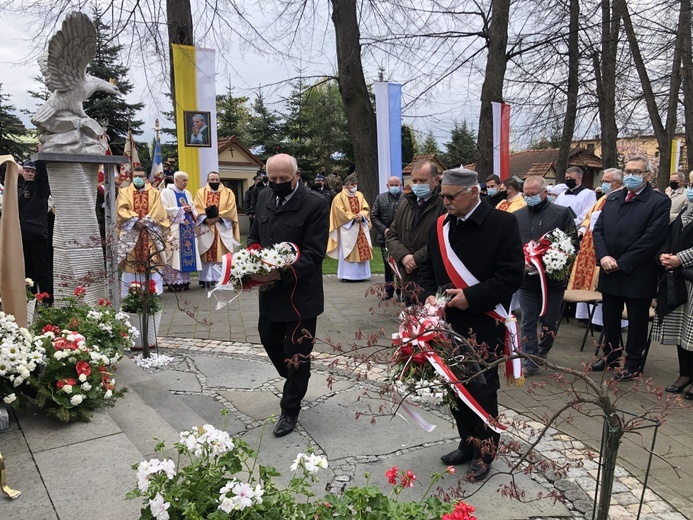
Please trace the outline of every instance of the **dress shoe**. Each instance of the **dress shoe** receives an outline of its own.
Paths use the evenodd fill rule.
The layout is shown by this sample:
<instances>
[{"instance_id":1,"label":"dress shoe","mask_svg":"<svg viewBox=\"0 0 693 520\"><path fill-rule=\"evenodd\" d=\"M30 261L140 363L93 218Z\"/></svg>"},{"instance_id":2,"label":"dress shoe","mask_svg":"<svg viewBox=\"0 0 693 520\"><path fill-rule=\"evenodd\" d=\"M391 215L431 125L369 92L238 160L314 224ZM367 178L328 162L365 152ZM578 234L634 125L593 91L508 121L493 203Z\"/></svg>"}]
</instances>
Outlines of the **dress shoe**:
<instances>
[{"instance_id":1,"label":"dress shoe","mask_svg":"<svg viewBox=\"0 0 693 520\"><path fill-rule=\"evenodd\" d=\"M478 459L473 461L471 465L467 474L467 478L472 482L478 482L486 478L490 472L491 468L491 463L485 463L480 459Z\"/></svg>"},{"instance_id":2,"label":"dress shoe","mask_svg":"<svg viewBox=\"0 0 693 520\"><path fill-rule=\"evenodd\" d=\"M282 414L279 419L273 431L274 435L277 437L281 437L287 435L293 431L297 424L298 417L286 415Z\"/></svg>"},{"instance_id":3,"label":"dress shoe","mask_svg":"<svg viewBox=\"0 0 693 520\"><path fill-rule=\"evenodd\" d=\"M613 380L617 382L625 382L630 381L637 377L640 374L633 372L625 368L622 370L613 377Z\"/></svg>"},{"instance_id":4,"label":"dress shoe","mask_svg":"<svg viewBox=\"0 0 693 520\"><path fill-rule=\"evenodd\" d=\"M527 377L535 375L539 373L540 369L538 366L534 365L525 365L523 368L523 375Z\"/></svg>"},{"instance_id":5,"label":"dress shoe","mask_svg":"<svg viewBox=\"0 0 693 520\"><path fill-rule=\"evenodd\" d=\"M693 400L693 393L691 390L684 395L684 399L689 400Z\"/></svg>"},{"instance_id":6,"label":"dress shoe","mask_svg":"<svg viewBox=\"0 0 693 520\"><path fill-rule=\"evenodd\" d=\"M466 451L457 449L449 453L440 457L441 461L448 466L453 465L459 465L467 462L472 459L472 451Z\"/></svg>"},{"instance_id":7,"label":"dress shoe","mask_svg":"<svg viewBox=\"0 0 693 520\"><path fill-rule=\"evenodd\" d=\"M607 362L603 359L601 359L596 362L591 364L590 367L593 372L600 372L604 371L607 367Z\"/></svg>"},{"instance_id":8,"label":"dress shoe","mask_svg":"<svg viewBox=\"0 0 693 520\"><path fill-rule=\"evenodd\" d=\"M678 394L682 393L685 388L691 384L690 380L688 383L678 386L674 384L669 386L665 388L665 391L669 393ZM687 392L690 393L692 392Z\"/></svg>"}]
</instances>

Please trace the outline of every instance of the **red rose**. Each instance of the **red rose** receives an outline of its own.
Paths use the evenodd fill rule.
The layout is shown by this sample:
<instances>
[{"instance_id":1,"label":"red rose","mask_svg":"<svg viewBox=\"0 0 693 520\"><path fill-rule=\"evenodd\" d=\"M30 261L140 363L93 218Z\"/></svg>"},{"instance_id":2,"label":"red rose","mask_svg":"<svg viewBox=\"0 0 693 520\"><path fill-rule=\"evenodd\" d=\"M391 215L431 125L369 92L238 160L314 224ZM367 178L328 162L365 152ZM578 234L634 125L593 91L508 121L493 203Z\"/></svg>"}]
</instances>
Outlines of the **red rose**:
<instances>
[{"instance_id":1,"label":"red rose","mask_svg":"<svg viewBox=\"0 0 693 520\"><path fill-rule=\"evenodd\" d=\"M78 375L82 375L83 374L87 376L91 375L91 366L85 361L79 361L76 365L76 371Z\"/></svg>"}]
</instances>

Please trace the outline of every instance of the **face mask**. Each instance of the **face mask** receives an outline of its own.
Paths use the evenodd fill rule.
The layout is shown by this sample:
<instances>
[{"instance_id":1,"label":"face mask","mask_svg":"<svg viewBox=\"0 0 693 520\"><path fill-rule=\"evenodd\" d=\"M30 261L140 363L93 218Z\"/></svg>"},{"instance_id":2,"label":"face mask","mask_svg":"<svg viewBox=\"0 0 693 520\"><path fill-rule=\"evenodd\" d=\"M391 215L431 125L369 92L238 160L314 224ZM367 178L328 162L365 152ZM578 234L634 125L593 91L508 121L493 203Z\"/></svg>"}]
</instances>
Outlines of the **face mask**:
<instances>
[{"instance_id":1,"label":"face mask","mask_svg":"<svg viewBox=\"0 0 693 520\"><path fill-rule=\"evenodd\" d=\"M601 185L601 189L604 194L606 194L610 192L611 190L611 183L607 182L603 182Z\"/></svg>"},{"instance_id":2,"label":"face mask","mask_svg":"<svg viewBox=\"0 0 693 520\"><path fill-rule=\"evenodd\" d=\"M428 197L431 193L429 184L412 184L412 192L420 199L424 199Z\"/></svg>"},{"instance_id":3,"label":"face mask","mask_svg":"<svg viewBox=\"0 0 693 520\"><path fill-rule=\"evenodd\" d=\"M687 200L689 201L693 201L693 188L686 188L686 192Z\"/></svg>"},{"instance_id":4,"label":"face mask","mask_svg":"<svg viewBox=\"0 0 693 520\"><path fill-rule=\"evenodd\" d=\"M671 183L670 181L669 187L670 187L672 191L676 190L680 187L679 186L677 181L672 181Z\"/></svg>"},{"instance_id":5,"label":"face mask","mask_svg":"<svg viewBox=\"0 0 693 520\"><path fill-rule=\"evenodd\" d=\"M555 200L555 196L553 195L548 195L547 197L550 203L553 203Z\"/></svg>"},{"instance_id":6,"label":"face mask","mask_svg":"<svg viewBox=\"0 0 693 520\"><path fill-rule=\"evenodd\" d=\"M210 188L215 191L219 189L220 183L218 182L210 182L208 183Z\"/></svg>"},{"instance_id":7,"label":"face mask","mask_svg":"<svg viewBox=\"0 0 693 520\"><path fill-rule=\"evenodd\" d=\"M389 187L389 193L396 196L396 195L400 194L401 190L399 186L391 186L393 187Z\"/></svg>"},{"instance_id":8,"label":"face mask","mask_svg":"<svg viewBox=\"0 0 693 520\"><path fill-rule=\"evenodd\" d=\"M573 190L576 186L576 180L574 179L567 179L566 178L565 183L568 188L569 189Z\"/></svg>"},{"instance_id":9,"label":"face mask","mask_svg":"<svg viewBox=\"0 0 693 520\"><path fill-rule=\"evenodd\" d=\"M351 188L347 188L350 193L355 194L357 192L358 188L358 186L355 186Z\"/></svg>"},{"instance_id":10,"label":"face mask","mask_svg":"<svg viewBox=\"0 0 693 520\"><path fill-rule=\"evenodd\" d=\"M276 197L285 197L293 192L293 189L291 185L293 178L292 180L285 182L281 183L269 182L269 185Z\"/></svg>"},{"instance_id":11,"label":"face mask","mask_svg":"<svg viewBox=\"0 0 693 520\"><path fill-rule=\"evenodd\" d=\"M642 186L643 182L643 177L640 175L627 174L624 178L624 184L627 189L631 190L636 189Z\"/></svg>"},{"instance_id":12,"label":"face mask","mask_svg":"<svg viewBox=\"0 0 693 520\"><path fill-rule=\"evenodd\" d=\"M317 189L321 189L323 188L323 184L321 182L317 182L316 181L315 186Z\"/></svg>"},{"instance_id":13,"label":"face mask","mask_svg":"<svg viewBox=\"0 0 693 520\"><path fill-rule=\"evenodd\" d=\"M535 194L537 195L529 196L525 196L525 201L529 207L531 207L535 206L541 202L541 198L539 194Z\"/></svg>"},{"instance_id":14,"label":"face mask","mask_svg":"<svg viewBox=\"0 0 693 520\"><path fill-rule=\"evenodd\" d=\"M493 197L497 195L498 193L498 189L496 188L488 188L487 190L487 194L489 197Z\"/></svg>"},{"instance_id":15,"label":"face mask","mask_svg":"<svg viewBox=\"0 0 693 520\"><path fill-rule=\"evenodd\" d=\"M133 178L133 185L138 189L142 189L145 185L145 181L144 179L140 177L135 177L137 178Z\"/></svg>"}]
</instances>

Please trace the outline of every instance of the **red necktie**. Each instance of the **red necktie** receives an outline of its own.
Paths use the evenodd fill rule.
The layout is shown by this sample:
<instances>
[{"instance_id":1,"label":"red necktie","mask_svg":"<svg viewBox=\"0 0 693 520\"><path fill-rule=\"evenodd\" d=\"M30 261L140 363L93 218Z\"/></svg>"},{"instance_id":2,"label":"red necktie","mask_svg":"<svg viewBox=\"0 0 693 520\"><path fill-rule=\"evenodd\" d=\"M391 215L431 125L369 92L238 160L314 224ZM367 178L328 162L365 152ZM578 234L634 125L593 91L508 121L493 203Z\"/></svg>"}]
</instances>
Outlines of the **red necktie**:
<instances>
[{"instance_id":1,"label":"red necktie","mask_svg":"<svg viewBox=\"0 0 693 520\"><path fill-rule=\"evenodd\" d=\"M631 201L636 195L636 193L632 192L628 192L626 197L625 200L626 203Z\"/></svg>"}]
</instances>

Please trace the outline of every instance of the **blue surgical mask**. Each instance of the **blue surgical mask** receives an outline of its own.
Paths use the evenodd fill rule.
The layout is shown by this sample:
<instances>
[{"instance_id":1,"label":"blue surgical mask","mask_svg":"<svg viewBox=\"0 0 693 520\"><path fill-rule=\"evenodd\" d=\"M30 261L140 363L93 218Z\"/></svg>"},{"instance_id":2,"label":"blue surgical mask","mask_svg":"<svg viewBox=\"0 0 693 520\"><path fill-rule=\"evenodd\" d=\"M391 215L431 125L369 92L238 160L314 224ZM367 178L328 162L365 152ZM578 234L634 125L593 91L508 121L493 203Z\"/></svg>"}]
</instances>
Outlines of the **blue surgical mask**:
<instances>
[{"instance_id":1,"label":"blue surgical mask","mask_svg":"<svg viewBox=\"0 0 693 520\"><path fill-rule=\"evenodd\" d=\"M541 202L542 200L540 194L536 194L532 196L524 196L525 201L529 207L531 207L535 206Z\"/></svg>"},{"instance_id":2,"label":"blue surgical mask","mask_svg":"<svg viewBox=\"0 0 693 520\"><path fill-rule=\"evenodd\" d=\"M640 175L627 174L624 178L624 184L626 188L630 190L638 188L642 186L643 182L643 177Z\"/></svg>"},{"instance_id":3,"label":"blue surgical mask","mask_svg":"<svg viewBox=\"0 0 693 520\"><path fill-rule=\"evenodd\" d=\"M399 195L401 191L401 188L398 186L392 186L390 187L389 188L389 193L396 196L397 195Z\"/></svg>"},{"instance_id":4,"label":"blue surgical mask","mask_svg":"<svg viewBox=\"0 0 693 520\"><path fill-rule=\"evenodd\" d=\"M687 200L689 201L693 201L693 188L686 188L686 192Z\"/></svg>"},{"instance_id":5,"label":"blue surgical mask","mask_svg":"<svg viewBox=\"0 0 693 520\"><path fill-rule=\"evenodd\" d=\"M606 194L610 192L611 190L611 183L607 182L603 182L601 185L601 189L604 194Z\"/></svg>"},{"instance_id":6,"label":"blue surgical mask","mask_svg":"<svg viewBox=\"0 0 693 520\"><path fill-rule=\"evenodd\" d=\"M140 189L144 187L145 185L145 181L143 178L139 177L135 177L132 182L135 187L135 188Z\"/></svg>"},{"instance_id":7,"label":"blue surgical mask","mask_svg":"<svg viewBox=\"0 0 693 520\"><path fill-rule=\"evenodd\" d=\"M425 199L431 194L430 185L426 184L412 184L412 192L420 199Z\"/></svg>"},{"instance_id":8,"label":"blue surgical mask","mask_svg":"<svg viewBox=\"0 0 693 520\"><path fill-rule=\"evenodd\" d=\"M488 188L487 191L487 195L491 197L496 196L498 193L498 189L496 188Z\"/></svg>"},{"instance_id":9,"label":"blue surgical mask","mask_svg":"<svg viewBox=\"0 0 693 520\"><path fill-rule=\"evenodd\" d=\"M547 197L550 203L553 203L554 202L556 197L553 195L548 195Z\"/></svg>"}]
</instances>

